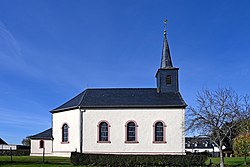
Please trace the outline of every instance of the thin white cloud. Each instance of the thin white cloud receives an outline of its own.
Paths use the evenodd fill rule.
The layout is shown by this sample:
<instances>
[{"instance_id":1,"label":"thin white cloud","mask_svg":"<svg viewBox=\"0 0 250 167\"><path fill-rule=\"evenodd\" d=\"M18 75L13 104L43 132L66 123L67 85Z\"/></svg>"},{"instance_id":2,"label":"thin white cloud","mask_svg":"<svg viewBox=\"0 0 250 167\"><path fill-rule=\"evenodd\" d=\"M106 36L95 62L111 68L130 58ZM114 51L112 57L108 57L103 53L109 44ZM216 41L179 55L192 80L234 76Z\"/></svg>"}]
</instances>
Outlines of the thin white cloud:
<instances>
[{"instance_id":1,"label":"thin white cloud","mask_svg":"<svg viewBox=\"0 0 250 167\"><path fill-rule=\"evenodd\" d=\"M0 108L0 116L1 114L0 125L3 126L8 126L25 129L36 129L37 126L42 127L46 127L50 125L50 118L47 117L49 116L42 116L39 114L35 114L31 112L23 112L21 113L12 109Z\"/></svg>"},{"instance_id":2,"label":"thin white cloud","mask_svg":"<svg viewBox=\"0 0 250 167\"><path fill-rule=\"evenodd\" d=\"M18 72L22 71L24 73L22 74L34 75L36 76L41 73L39 70L26 63L28 62L25 62L22 54L22 50L18 42L13 35L4 24L4 23L0 21L0 63L1 67L13 71L18 71Z\"/></svg>"},{"instance_id":3,"label":"thin white cloud","mask_svg":"<svg viewBox=\"0 0 250 167\"><path fill-rule=\"evenodd\" d=\"M13 33L10 33L6 27L3 23L3 22L0 21L0 38L2 42L1 41L2 46L3 44L8 48L12 50L8 50L12 52L11 56L17 57L21 55L21 49L18 44L18 43L12 34Z\"/></svg>"},{"instance_id":4,"label":"thin white cloud","mask_svg":"<svg viewBox=\"0 0 250 167\"><path fill-rule=\"evenodd\" d=\"M74 87L79 87L80 85L74 81L79 81L78 77L74 77L67 68L65 70L65 66L60 64L60 62L56 62L56 66L53 62L46 62L46 59L43 54L48 55L50 53L42 53L38 51L27 43L19 42L11 32L5 25L4 23L0 21L0 68L4 69L8 71L12 71L18 74L25 75L33 78L37 80L49 82L53 82L57 84L61 84L62 83L70 85Z\"/></svg>"}]
</instances>

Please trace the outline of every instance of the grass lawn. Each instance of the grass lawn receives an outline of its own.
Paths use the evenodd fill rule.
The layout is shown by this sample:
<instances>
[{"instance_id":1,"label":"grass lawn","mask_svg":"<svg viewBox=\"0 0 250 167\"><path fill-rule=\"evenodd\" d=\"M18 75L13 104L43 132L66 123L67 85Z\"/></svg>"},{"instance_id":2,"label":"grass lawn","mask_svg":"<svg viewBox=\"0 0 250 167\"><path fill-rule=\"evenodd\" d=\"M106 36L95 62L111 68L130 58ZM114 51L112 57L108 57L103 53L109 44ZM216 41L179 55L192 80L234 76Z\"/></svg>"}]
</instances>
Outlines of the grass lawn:
<instances>
[{"instance_id":1,"label":"grass lawn","mask_svg":"<svg viewBox=\"0 0 250 167\"><path fill-rule=\"evenodd\" d=\"M229 167L234 167L238 166L239 167L243 167L244 159L243 157L225 157L224 160L226 166ZM212 163L215 164L219 164L220 162L220 158L210 158L206 161L206 164L209 164L210 160L211 159ZM246 166L250 167L250 157L248 157L247 159L247 163L248 165Z\"/></svg>"},{"instance_id":2,"label":"grass lawn","mask_svg":"<svg viewBox=\"0 0 250 167\"><path fill-rule=\"evenodd\" d=\"M66 157L45 157L45 162L43 165L42 161L42 157L32 156L13 156L13 160L12 164L11 161L10 156L0 156L0 167L45 167L72 167L74 166L70 163L70 159ZM243 158L241 157L234 157L230 158L225 158L225 163L226 167L244 167L243 164ZM211 159L212 163L215 164L219 164L220 160L219 158L213 158L209 158L206 163L207 164L209 164L210 160ZM248 157L247 161L249 165L247 166L250 167L250 157Z\"/></svg>"},{"instance_id":3,"label":"grass lawn","mask_svg":"<svg viewBox=\"0 0 250 167\"><path fill-rule=\"evenodd\" d=\"M74 166L70 163L70 159L66 157L45 157L45 162L43 165L42 161L42 157L32 156L13 156L12 160L14 161L11 164L11 160L10 156L0 156L0 167L9 167L7 166L16 167L14 166L21 167L48 167L52 166L57 167L70 167Z\"/></svg>"}]
</instances>

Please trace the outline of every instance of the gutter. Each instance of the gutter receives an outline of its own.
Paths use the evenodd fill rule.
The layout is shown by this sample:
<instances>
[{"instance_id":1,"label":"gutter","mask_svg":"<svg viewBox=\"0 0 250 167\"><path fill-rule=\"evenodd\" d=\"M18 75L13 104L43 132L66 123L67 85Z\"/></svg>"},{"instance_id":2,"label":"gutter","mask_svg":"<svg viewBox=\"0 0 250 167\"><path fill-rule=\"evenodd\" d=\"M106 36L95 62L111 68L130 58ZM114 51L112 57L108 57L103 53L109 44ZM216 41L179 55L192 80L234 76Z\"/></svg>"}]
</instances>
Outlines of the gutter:
<instances>
[{"instance_id":1,"label":"gutter","mask_svg":"<svg viewBox=\"0 0 250 167\"><path fill-rule=\"evenodd\" d=\"M122 108L128 108L133 109L144 108L142 109L147 108L153 109L156 108L180 108L185 109L187 106L187 104L182 104L184 105L166 105L168 106L160 105L136 105L132 106L132 105L130 106L120 105L100 106L84 106L85 110L86 108L89 109L96 109L100 108L102 109L106 108L104 109ZM52 114L55 113L66 111L79 108L81 106L76 106L74 107L61 109L59 110L54 110L50 111Z\"/></svg>"}]
</instances>

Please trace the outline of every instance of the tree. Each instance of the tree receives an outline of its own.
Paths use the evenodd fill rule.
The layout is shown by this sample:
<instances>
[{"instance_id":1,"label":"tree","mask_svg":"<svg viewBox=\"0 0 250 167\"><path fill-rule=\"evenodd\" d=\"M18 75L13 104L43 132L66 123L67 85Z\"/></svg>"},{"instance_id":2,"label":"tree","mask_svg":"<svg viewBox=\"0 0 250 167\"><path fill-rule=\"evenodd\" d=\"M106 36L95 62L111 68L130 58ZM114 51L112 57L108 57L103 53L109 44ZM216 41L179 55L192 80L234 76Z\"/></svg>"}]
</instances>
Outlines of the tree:
<instances>
[{"instance_id":1,"label":"tree","mask_svg":"<svg viewBox=\"0 0 250 167\"><path fill-rule=\"evenodd\" d=\"M243 104L242 108L244 112L242 114L241 118L238 123L236 130L238 134L233 140L233 148L236 154L241 155L239 156L244 156L244 162L245 166L247 162L246 160L246 156L249 155L250 151L250 106L249 101L250 97L249 95L243 97Z\"/></svg>"},{"instance_id":2,"label":"tree","mask_svg":"<svg viewBox=\"0 0 250 167\"><path fill-rule=\"evenodd\" d=\"M245 111L243 109L245 104L243 98L236 93L231 89L221 88L214 91L206 89L198 93L197 98L196 107L189 107L187 114L187 130L195 131L195 132L209 137L214 144L219 148L220 154L220 167L224 167L224 159L222 150L225 140L236 127L237 123L242 120L242 116ZM246 104L249 104L248 100ZM249 113L249 108L248 111Z\"/></svg>"},{"instance_id":3,"label":"tree","mask_svg":"<svg viewBox=\"0 0 250 167\"><path fill-rule=\"evenodd\" d=\"M249 156L250 150L250 133L245 133L243 134L242 134L235 138L234 141L233 150L234 148L235 153L241 156L244 156L244 165L248 164L247 163L246 158L248 154Z\"/></svg>"},{"instance_id":4,"label":"tree","mask_svg":"<svg viewBox=\"0 0 250 167\"><path fill-rule=\"evenodd\" d=\"M250 133L250 107L248 101L249 103L249 95L245 95L247 96L242 97L243 104L242 107L242 111L241 116L240 118L236 124L235 128L233 129L232 130L224 140L224 143L227 148L232 148L234 142L234 138L235 138L241 134L246 133Z\"/></svg>"},{"instance_id":5,"label":"tree","mask_svg":"<svg viewBox=\"0 0 250 167\"><path fill-rule=\"evenodd\" d=\"M26 146L30 146L30 139L28 138L24 138L22 141L22 145Z\"/></svg>"},{"instance_id":6,"label":"tree","mask_svg":"<svg viewBox=\"0 0 250 167\"><path fill-rule=\"evenodd\" d=\"M239 122L239 126L238 127L240 128L236 129L241 133L250 133L250 102L249 104L250 96L248 95L247 95L243 97L243 104L242 109L243 111L241 119Z\"/></svg>"}]
</instances>

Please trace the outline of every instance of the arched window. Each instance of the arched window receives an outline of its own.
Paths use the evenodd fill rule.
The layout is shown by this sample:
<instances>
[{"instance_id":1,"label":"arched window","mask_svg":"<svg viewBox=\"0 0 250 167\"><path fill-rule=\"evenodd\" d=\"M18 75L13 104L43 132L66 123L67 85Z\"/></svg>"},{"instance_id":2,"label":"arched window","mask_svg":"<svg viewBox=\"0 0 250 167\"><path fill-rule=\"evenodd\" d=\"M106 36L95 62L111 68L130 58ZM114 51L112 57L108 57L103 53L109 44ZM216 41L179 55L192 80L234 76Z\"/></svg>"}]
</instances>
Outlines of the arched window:
<instances>
[{"instance_id":1,"label":"arched window","mask_svg":"<svg viewBox=\"0 0 250 167\"><path fill-rule=\"evenodd\" d=\"M166 131L166 126L164 122L162 121L156 121L153 126L154 130L154 139L153 143L166 143L165 139L167 138L165 137Z\"/></svg>"},{"instance_id":2,"label":"arched window","mask_svg":"<svg viewBox=\"0 0 250 167\"><path fill-rule=\"evenodd\" d=\"M136 137L136 132L135 123L133 122L129 122L127 125L127 141L135 141Z\"/></svg>"},{"instance_id":3,"label":"arched window","mask_svg":"<svg viewBox=\"0 0 250 167\"><path fill-rule=\"evenodd\" d=\"M161 122L157 122L155 125L155 141L163 141L163 123Z\"/></svg>"},{"instance_id":4,"label":"arched window","mask_svg":"<svg viewBox=\"0 0 250 167\"><path fill-rule=\"evenodd\" d=\"M167 85L171 85L172 83L172 79L171 75L167 75L166 79L166 83Z\"/></svg>"},{"instance_id":5,"label":"arched window","mask_svg":"<svg viewBox=\"0 0 250 167\"><path fill-rule=\"evenodd\" d=\"M69 142L68 137L68 132L69 126L65 123L64 125L63 123L62 132L62 142L65 143Z\"/></svg>"},{"instance_id":6,"label":"arched window","mask_svg":"<svg viewBox=\"0 0 250 167\"><path fill-rule=\"evenodd\" d=\"M108 122L106 121L100 121L98 124L98 141L96 142L101 143L111 143L110 140L110 126Z\"/></svg>"},{"instance_id":7,"label":"arched window","mask_svg":"<svg viewBox=\"0 0 250 167\"><path fill-rule=\"evenodd\" d=\"M44 141L42 140L40 140L39 145L40 148L44 148Z\"/></svg>"},{"instance_id":8,"label":"arched window","mask_svg":"<svg viewBox=\"0 0 250 167\"><path fill-rule=\"evenodd\" d=\"M137 138L137 130L138 124L137 126L136 122L132 121L128 121L125 126L126 130L126 141L124 142L131 143L129 142L134 143L138 143Z\"/></svg>"}]
</instances>

